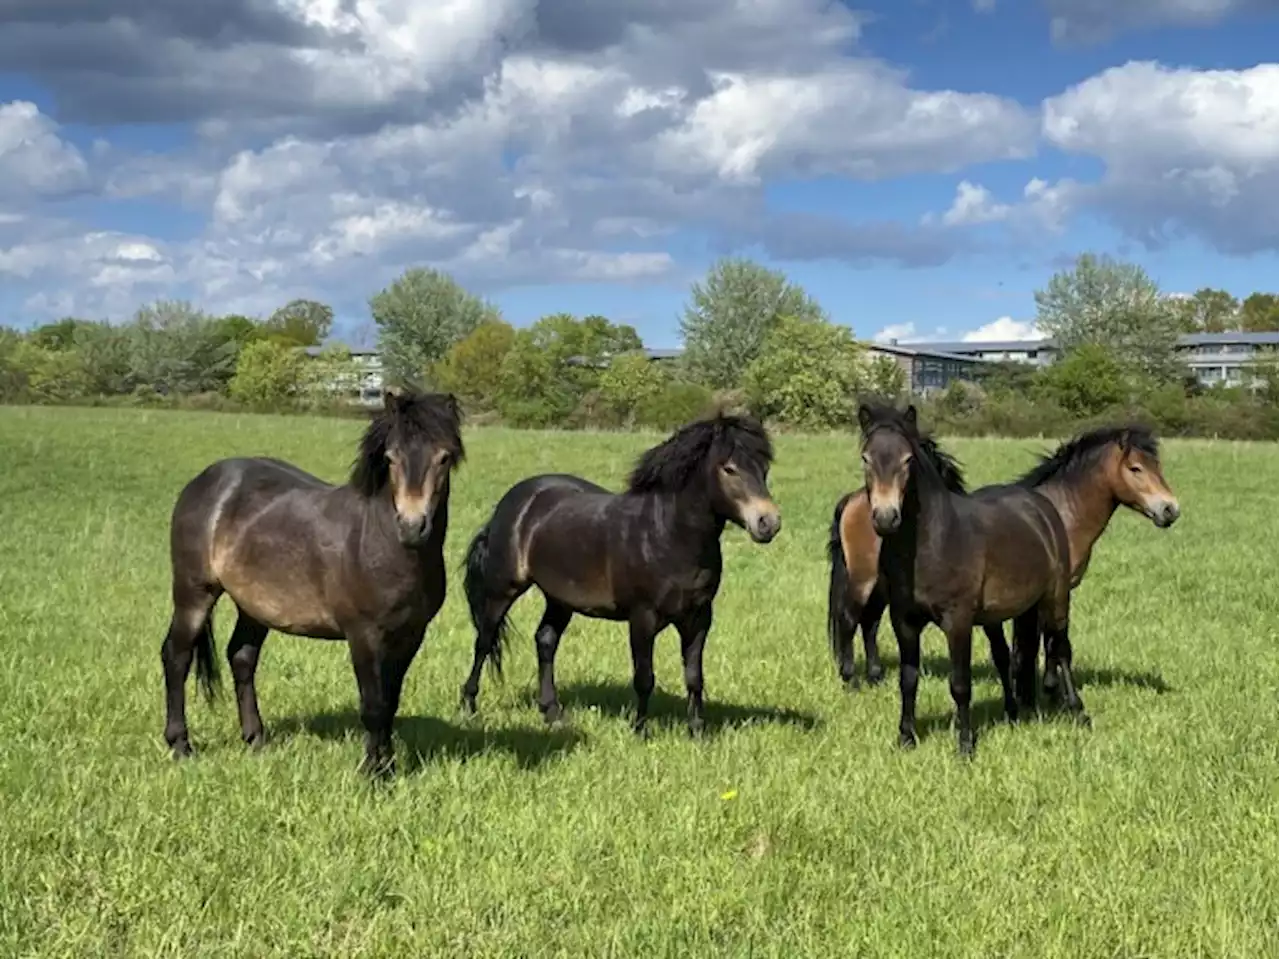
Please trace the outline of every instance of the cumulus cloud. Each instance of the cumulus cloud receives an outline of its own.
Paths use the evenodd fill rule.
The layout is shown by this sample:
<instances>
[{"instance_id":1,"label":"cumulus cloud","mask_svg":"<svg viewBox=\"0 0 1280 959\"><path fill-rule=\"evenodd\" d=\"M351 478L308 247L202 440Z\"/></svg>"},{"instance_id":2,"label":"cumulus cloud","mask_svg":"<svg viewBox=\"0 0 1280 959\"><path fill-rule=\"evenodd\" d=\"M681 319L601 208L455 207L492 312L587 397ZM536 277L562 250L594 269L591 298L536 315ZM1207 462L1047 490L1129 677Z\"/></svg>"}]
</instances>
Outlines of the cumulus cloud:
<instances>
[{"instance_id":1,"label":"cumulus cloud","mask_svg":"<svg viewBox=\"0 0 1280 959\"><path fill-rule=\"evenodd\" d=\"M1216 23L1236 14L1275 13L1276 8L1273 0L1045 0L1050 17L1051 35L1055 42L1075 44L1096 43L1107 39L1122 31L1171 26L1205 26Z\"/></svg>"},{"instance_id":2,"label":"cumulus cloud","mask_svg":"<svg viewBox=\"0 0 1280 959\"><path fill-rule=\"evenodd\" d=\"M0 104L0 200L14 201L33 196L44 197L65 193L83 187L88 180L88 168L84 158L76 147L62 140L53 121L39 111L35 104L23 100Z\"/></svg>"},{"instance_id":3,"label":"cumulus cloud","mask_svg":"<svg viewBox=\"0 0 1280 959\"><path fill-rule=\"evenodd\" d=\"M1036 119L1013 100L993 95L913 88L904 72L857 53L863 16L828 0L634 0L605 5L582 0L501 0L424 6L408 0L220 0L196 8L178 0L121 0L108 16L89 0L53 5L21 0L5 7L0 56L52 87L66 117L95 123L177 121L195 124L200 137L181 154L122 157L108 145L95 158L107 198L177 200L208 220L196 239L160 244L180 292L224 310L307 290L357 309L369 292L410 264L429 262L479 286L562 281L633 282L669 275L676 267L663 242L672 232L694 228L720 246L759 245L778 258L932 265L964 250L964 238L929 226L774 213L766 205L763 185L772 178L836 175L869 180L958 169L969 163L1029 156L1037 138ZM146 283L156 274L130 268L118 280ZM37 254L11 246L9 261L27 263Z\"/></svg>"},{"instance_id":4,"label":"cumulus cloud","mask_svg":"<svg viewBox=\"0 0 1280 959\"><path fill-rule=\"evenodd\" d=\"M897 324L889 324L875 333L871 339L875 342L883 343L900 342L907 342L916 336L916 326L911 321Z\"/></svg>"},{"instance_id":5,"label":"cumulus cloud","mask_svg":"<svg viewBox=\"0 0 1280 959\"><path fill-rule=\"evenodd\" d=\"M1280 167L1280 67L1273 63L1242 70L1173 69L1151 62L1132 62L1102 73L1043 103L1043 137L1061 150L1100 157L1107 169L1099 184L1072 187L1076 202L1093 206L1116 221L1127 233L1152 246L1178 235L1195 234L1224 252L1245 254L1277 247L1277 172Z\"/></svg>"},{"instance_id":6,"label":"cumulus cloud","mask_svg":"<svg viewBox=\"0 0 1280 959\"><path fill-rule=\"evenodd\" d=\"M1033 340L1044 338L1044 334L1035 325L1034 321L1020 321L1008 316L1004 316L962 335L962 342L991 342Z\"/></svg>"}]
</instances>

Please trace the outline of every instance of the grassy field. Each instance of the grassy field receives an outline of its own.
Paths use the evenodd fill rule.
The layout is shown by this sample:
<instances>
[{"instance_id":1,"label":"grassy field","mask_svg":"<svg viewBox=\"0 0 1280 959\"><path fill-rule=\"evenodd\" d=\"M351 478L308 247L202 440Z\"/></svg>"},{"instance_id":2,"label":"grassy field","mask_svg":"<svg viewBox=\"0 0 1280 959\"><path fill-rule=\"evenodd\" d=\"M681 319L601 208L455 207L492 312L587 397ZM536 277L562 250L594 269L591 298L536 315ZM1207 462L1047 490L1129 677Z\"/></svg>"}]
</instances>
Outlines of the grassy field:
<instances>
[{"instance_id":1,"label":"grassy field","mask_svg":"<svg viewBox=\"0 0 1280 959\"><path fill-rule=\"evenodd\" d=\"M1128 512L1116 517L1073 604L1073 640L1092 731L1056 721L998 725L999 692L984 654L975 653L979 754L971 766L956 760L941 633L926 633L919 750L896 749L896 659L887 625L882 632L891 681L877 690L841 691L824 638L825 530L834 499L852 485L853 439L781 437L771 485L786 520L778 540L761 548L736 529L725 534L726 574L705 659L711 736L694 743L684 733L678 642L671 631L659 638L655 738L644 744L629 733L630 667L624 627L575 619L557 662L568 727L546 733L533 703L532 632L542 605L532 594L514 608L517 635L504 686L485 679L479 717L463 722L455 706L473 642L455 570L448 600L408 678L397 739L403 773L386 791L371 790L354 772L361 754L353 679L344 646L273 635L264 652L258 688L271 745L258 756L243 751L230 696L211 710L192 695L189 717L200 759L176 766L165 752L159 646L168 620L167 518L178 489L210 460L233 454L276 454L334 481L344 477L358 422L207 414L0 408L0 956L723 956L1275 956L1277 951L1277 446L1169 441L1165 473L1183 503L1183 519L1167 532ZM614 485L653 437L484 431L469 433L469 459L455 481L448 558L454 571L468 539L508 484L528 474L559 469ZM1038 442L950 441L976 483L1008 478L1028 465ZM224 600L217 627L220 656L234 615Z\"/></svg>"}]
</instances>

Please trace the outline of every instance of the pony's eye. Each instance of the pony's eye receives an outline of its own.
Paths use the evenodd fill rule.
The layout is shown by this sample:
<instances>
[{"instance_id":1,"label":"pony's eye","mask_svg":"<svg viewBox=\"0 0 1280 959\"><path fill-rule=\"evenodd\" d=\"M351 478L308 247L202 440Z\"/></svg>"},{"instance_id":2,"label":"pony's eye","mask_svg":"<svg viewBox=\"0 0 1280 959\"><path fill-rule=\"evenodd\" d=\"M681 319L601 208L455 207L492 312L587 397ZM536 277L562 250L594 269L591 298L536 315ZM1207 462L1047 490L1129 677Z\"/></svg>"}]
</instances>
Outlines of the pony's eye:
<instances>
[{"instance_id":1,"label":"pony's eye","mask_svg":"<svg viewBox=\"0 0 1280 959\"><path fill-rule=\"evenodd\" d=\"M1143 471L1141 466L1137 465L1132 465L1128 468L1130 472L1136 474L1140 473Z\"/></svg>"},{"instance_id":2,"label":"pony's eye","mask_svg":"<svg viewBox=\"0 0 1280 959\"><path fill-rule=\"evenodd\" d=\"M738 468L731 462L726 462L721 469L728 475L732 476L738 474Z\"/></svg>"}]
</instances>

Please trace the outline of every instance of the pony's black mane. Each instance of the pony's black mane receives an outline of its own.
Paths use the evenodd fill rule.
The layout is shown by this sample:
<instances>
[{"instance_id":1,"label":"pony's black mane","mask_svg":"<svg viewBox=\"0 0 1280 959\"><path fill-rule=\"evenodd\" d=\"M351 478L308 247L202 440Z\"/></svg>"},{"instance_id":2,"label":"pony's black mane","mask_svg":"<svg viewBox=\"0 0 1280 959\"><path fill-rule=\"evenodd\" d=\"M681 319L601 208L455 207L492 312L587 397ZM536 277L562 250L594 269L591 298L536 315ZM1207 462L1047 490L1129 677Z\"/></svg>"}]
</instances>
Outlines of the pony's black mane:
<instances>
[{"instance_id":1,"label":"pony's black mane","mask_svg":"<svg viewBox=\"0 0 1280 959\"><path fill-rule=\"evenodd\" d=\"M451 394L415 393L388 396L386 407L374 415L359 444L357 456L352 468L350 483L362 496L375 497L388 483L389 471L386 455L390 443L406 449L422 445L450 449L457 463L465 456L460 430L460 413L456 399Z\"/></svg>"},{"instance_id":2,"label":"pony's black mane","mask_svg":"<svg viewBox=\"0 0 1280 959\"><path fill-rule=\"evenodd\" d=\"M763 426L751 417L719 414L713 417L695 421L681 428L662 443L641 455L628 480L628 491L634 493L683 491L698 474L710 455L723 460L736 455L766 468L773 460L772 444Z\"/></svg>"},{"instance_id":3,"label":"pony's black mane","mask_svg":"<svg viewBox=\"0 0 1280 959\"><path fill-rule=\"evenodd\" d=\"M1017 485L1033 488L1054 479L1065 479L1090 468L1095 456L1114 443L1125 449L1134 448L1159 460L1158 441L1151 429L1138 423L1099 428L1082 434L1060 445L1053 453L1041 456L1039 463L1016 481Z\"/></svg>"},{"instance_id":4,"label":"pony's black mane","mask_svg":"<svg viewBox=\"0 0 1280 959\"><path fill-rule=\"evenodd\" d=\"M966 488L962 468L953 456L939 448L935 440L921 431L907 420L905 413L888 404L863 404L868 413L868 423L863 430L864 436L868 436L878 428L886 428L895 430L916 444L938 473L945 487L952 492L964 495Z\"/></svg>"}]
</instances>

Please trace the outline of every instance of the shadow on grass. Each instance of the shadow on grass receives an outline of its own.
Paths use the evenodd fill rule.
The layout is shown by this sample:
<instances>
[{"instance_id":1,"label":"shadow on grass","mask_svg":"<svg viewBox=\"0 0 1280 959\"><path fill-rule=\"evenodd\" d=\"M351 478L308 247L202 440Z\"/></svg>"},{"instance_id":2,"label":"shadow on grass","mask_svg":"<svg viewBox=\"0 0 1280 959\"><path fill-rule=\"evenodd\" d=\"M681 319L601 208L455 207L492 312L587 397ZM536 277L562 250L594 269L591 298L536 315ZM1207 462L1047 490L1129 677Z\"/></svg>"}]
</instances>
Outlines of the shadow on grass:
<instances>
[{"instance_id":1,"label":"shadow on grass","mask_svg":"<svg viewBox=\"0 0 1280 959\"><path fill-rule=\"evenodd\" d=\"M1160 674L1152 671L1132 671L1117 669L1091 667L1077 662L1073 669L1073 676L1082 694L1089 686L1125 686L1149 690L1161 695L1175 691ZM999 684L999 677L987 656L985 643L980 647L976 636L971 674L974 681L981 680ZM950 672L950 661L945 655L921 656L922 671L932 676L948 677ZM880 657L886 672L884 686L896 688L897 655L886 650ZM857 663L857 675L859 686L866 686L865 662L860 656ZM1043 655L1041 655L1039 669L1043 668Z\"/></svg>"},{"instance_id":2,"label":"shadow on grass","mask_svg":"<svg viewBox=\"0 0 1280 959\"><path fill-rule=\"evenodd\" d=\"M520 769L534 769L549 759L572 751L585 742L585 736L570 728L537 726L502 729L485 729L478 726L457 725L432 716L399 716L395 723L397 766L405 774L414 774L437 759L466 759L489 752L509 753ZM269 734L278 740L300 735L312 735L323 739L362 742L364 729L356 710L342 710L301 717L288 717L269 724Z\"/></svg>"},{"instance_id":3,"label":"shadow on grass","mask_svg":"<svg viewBox=\"0 0 1280 959\"><path fill-rule=\"evenodd\" d=\"M766 706L753 706L721 701L708 697L704 704L705 734L713 734L725 728L733 728L759 723L794 725L806 730L815 729L821 722L814 714L792 709ZM594 708L607 716L630 719L634 717L635 695L630 684L592 683L570 684L558 690L560 701L572 720L572 710ZM650 698L648 722L652 725L669 725L684 724L687 719L686 698L655 689Z\"/></svg>"}]
</instances>

